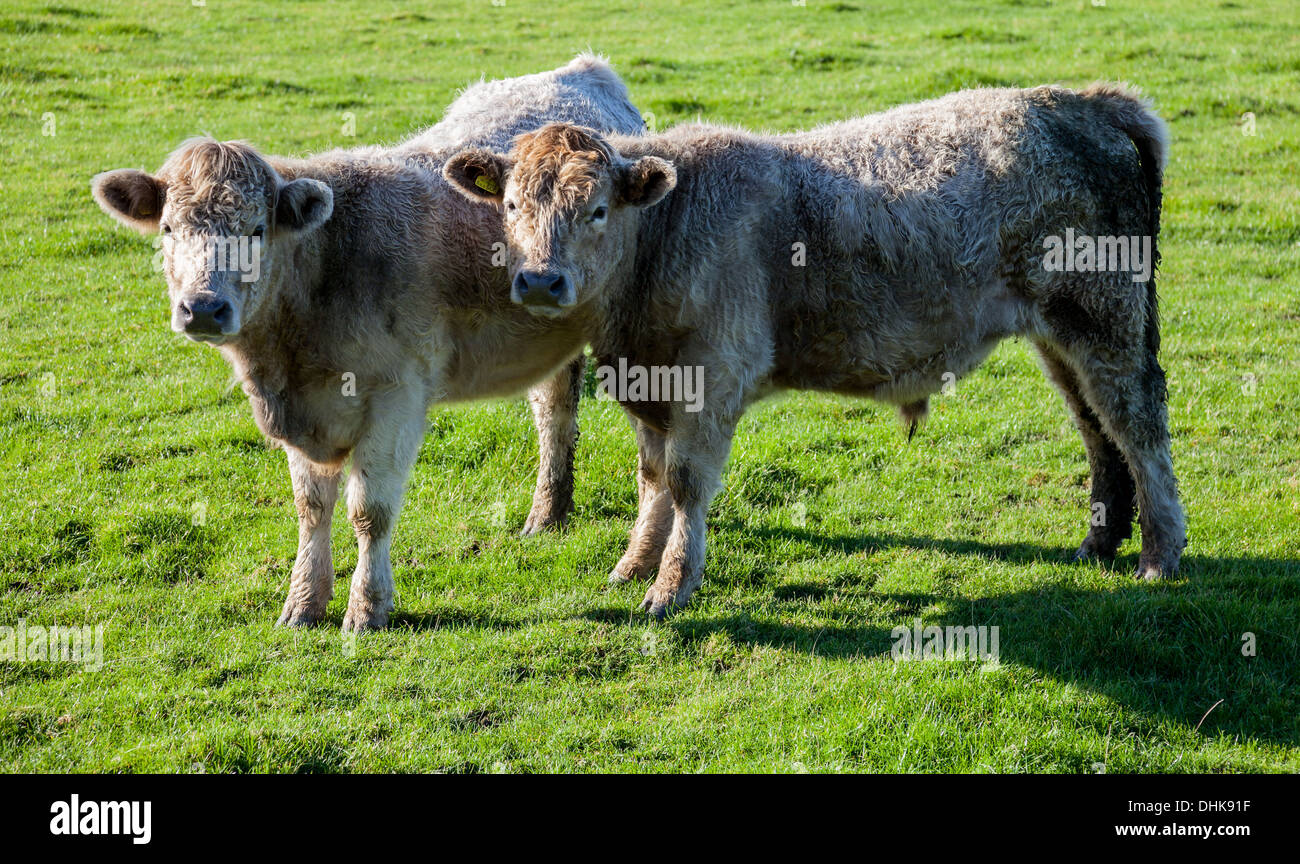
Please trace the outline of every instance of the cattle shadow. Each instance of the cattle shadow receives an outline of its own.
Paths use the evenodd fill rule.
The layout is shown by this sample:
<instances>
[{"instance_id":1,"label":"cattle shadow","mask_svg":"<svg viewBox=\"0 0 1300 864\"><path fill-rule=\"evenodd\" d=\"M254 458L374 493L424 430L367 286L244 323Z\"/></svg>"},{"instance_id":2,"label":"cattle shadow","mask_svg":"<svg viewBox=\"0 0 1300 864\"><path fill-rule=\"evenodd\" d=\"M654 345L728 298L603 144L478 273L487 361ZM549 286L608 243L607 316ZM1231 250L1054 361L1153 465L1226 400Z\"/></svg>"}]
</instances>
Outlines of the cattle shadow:
<instances>
[{"instance_id":1,"label":"cattle shadow","mask_svg":"<svg viewBox=\"0 0 1300 864\"><path fill-rule=\"evenodd\" d=\"M1058 546L1021 542L992 543L971 539L957 539L910 535L882 534L829 534L801 528L755 527L729 520L715 524L719 532L725 531L740 544L738 548L758 551L770 548L772 541L796 541L820 553L860 554L900 548L960 555L975 555L1020 565L1042 562L1063 562L1071 559L1078 546ZM1136 570L1137 554L1118 556L1115 567L1130 561ZM1078 539L1082 540L1085 530L1081 527Z\"/></svg>"},{"instance_id":2,"label":"cattle shadow","mask_svg":"<svg viewBox=\"0 0 1300 864\"><path fill-rule=\"evenodd\" d=\"M389 630L430 631L455 630L469 629L505 631L518 629L522 622L484 611L451 607L430 610L412 611L395 611L390 615Z\"/></svg>"},{"instance_id":3,"label":"cattle shadow","mask_svg":"<svg viewBox=\"0 0 1300 864\"><path fill-rule=\"evenodd\" d=\"M999 627L999 661L1036 670L1045 676L1090 690L1151 718L1171 720L1204 736L1240 737L1300 747L1300 561L1288 558L1185 556L1178 580L1148 584L1132 578L1136 554L1118 559L1108 588L1088 589L1060 582L969 599L939 587L932 593L877 592L866 573L860 585L840 568L833 588L814 580L765 588L764 611L701 616L697 610L666 622L686 644L699 643L720 632L739 644L762 645L847 663L891 660L892 629L923 619L923 625ZM882 534L870 536L821 536L799 529L752 529L758 542L794 538L821 551L856 552L902 548L990 558L1016 564L1063 560L1071 550L1028 543L1006 544ZM868 602L871 613L809 604L830 591ZM812 617L817 623L794 623Z\"/></svg>"}]
</instances>

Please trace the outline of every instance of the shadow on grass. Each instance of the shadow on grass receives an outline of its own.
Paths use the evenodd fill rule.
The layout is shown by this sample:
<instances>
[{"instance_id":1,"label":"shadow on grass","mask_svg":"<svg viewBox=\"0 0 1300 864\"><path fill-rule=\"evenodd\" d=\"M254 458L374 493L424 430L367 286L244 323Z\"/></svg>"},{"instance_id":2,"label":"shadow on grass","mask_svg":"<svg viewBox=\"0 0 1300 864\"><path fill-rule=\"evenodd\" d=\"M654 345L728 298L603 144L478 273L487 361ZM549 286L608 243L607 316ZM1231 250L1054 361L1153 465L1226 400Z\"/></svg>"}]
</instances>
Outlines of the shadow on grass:
<instances>
[{"instance_id":1,"label":"shadow on grass","mask_svg":"<svg viewBox=\"0 0 1300 864\"><path fill-rule=\"evenodd\" d=\"M520 622L483 611L447 607L439 609L418 612L402 611L395 611L390 617L389 629L420 631L465 629L506 630L516 629L521 626Z\"/></svg>"},{"instance_id":2,"label":"shadow on grass","mask_svg":"<svg viewBox=\"0 0 1300 864\"><path fill-rule=\"evenodd\" d=\"M871 590L869 580L854 596L870 599L881 611L870 618L809 603L820 600L826 588L816 585L783 586L767 591L781 612L702 617L696 612L667 622L689 644L723 632L736 642L763 645L841 661L889 659L894 626L911 626L918 617L927 626L998 626L1000 659L1091 690L1130 708L1195 728L1207 736L1248 737L1296 747L1300 740L1300 560L1239 557L1185 556L1179 579L1151 584L1134 581L1123 557L1115 566L1114 588L1099 591L1054 585L969 599L949 594L893 594ZM1062 548L903 536L835 537L795 529L758 531L756 541L793 539L823 551L855 552L903 547L1002 560L1017 564L1062 560ZM590 618L613 621L617 616L594 610ZM795 623L812 617L818 623Z\"/></svg>"},{"instance_id":3,"label":"shadow on grass","mask_svg":"<svg viewBox=\"0 0 1300 864\"><path fill-rule=\"evenodd\" d=\"M764 550L774 541L794 541L819 552L833 552L849 555L899 548L941 552L945 554L975 555L1016 564L1028 564L1042 561L1063 562L1071 559L1078 546L1054 547L1022 542L1010 543L988 543L980 541L903 535L832 535L801 528L752 527L739 522L726 522L715 525L719 532L728 531L745 547L751 547L756 551ZM1116 567L1131 557L1135 571L1137 555L1118 557Z\"/></svg>"}]
</instances>

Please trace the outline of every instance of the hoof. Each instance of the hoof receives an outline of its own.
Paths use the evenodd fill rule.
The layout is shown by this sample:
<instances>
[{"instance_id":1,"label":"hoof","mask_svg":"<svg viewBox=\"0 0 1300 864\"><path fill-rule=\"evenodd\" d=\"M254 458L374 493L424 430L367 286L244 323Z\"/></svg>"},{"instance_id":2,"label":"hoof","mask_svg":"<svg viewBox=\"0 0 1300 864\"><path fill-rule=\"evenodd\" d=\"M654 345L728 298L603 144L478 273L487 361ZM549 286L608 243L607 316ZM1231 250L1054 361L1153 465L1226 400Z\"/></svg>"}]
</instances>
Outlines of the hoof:
<instances>
[{"instance_id":1,"label":"hoof","mask_svg":"<svg viewBox=\"0 0 1300 864\"><path fill-rule=\"evenodd\" d=\"M534 536L548 530L559 530L563 527L563 523L559 521L545 521L536 523L528 522L519 533L519 537L529 537Z\"/></svg>"},{"instance_id":2,"label":"hoof","mask_svg":"<svg viewBox=\"0 0 1300 864\"><path fill-rule=\"evenodd\" d=\"M1114 562L1115 558L1115 554L1107 554L1096 550L1086 545L1074 552L1070 559L1071 563L1082 564L1109 564Z\"/></svg>"},{"instance_id":3,"label":"hoof","mask_svg":"<svg viewBox=\"0 0 1300 864\"><path fill-rule=\"evenodd\" d=\"M290 599L286 601L283 611L276 623L276 627L304 628L312 626L324 619L326 604L312 605Z\"/></svg>"},{"instance_id":4,"label":"hoof","mask_svg":"<svg viewBox=\"0 0 1300 864\"><path fill-rule=\"evenodd\" d=\"M312 615L290 615L286 613L280 616L276 623L276 627L299 628L304 628L313 626L319 623L322 618Z\"/></svg>"},{"instance_id":5,"label":"hoof","mask_svg":"<svg viewBox=\"0 0 1300 864\"><path fill-rule=\"evenodd\" d=\"M1121 540L1107 542L1098 540L1091 534L1086 537L1071 559L1074 563L1089 562L1097 562L1106 563L1111 562L1115 559Z\"/></svg>"},{"instance_id":6,"label":"hoof","mask_svg":"<svg viewBox=\"0 0 1300 864\"><path fill-rule=\"evenodd\" d=\"M355 610L349 607L342 624L342 631L347 632L361 632L369 630L377 630L385 628L388 624L389 610Z\"/></svg>"},{"instance_id":7,"label":"hoof","mask_svg":"<svg viewBox=\"0 0 1300 864\"><path fill-rule=\"evenodd\" d=\"M1152 582L1175 578L1178 572L1178 566L1176 562L1170 563L1162 563L1149 559L1144 555L1139 557L1139 562L1135 574L1135 579L1143 581Z\"/></svg>"},{"instance_id":8,"label":"hoof","mask_svg":"<svg viewBox=\"0 0 1300 864\"><path fill-rule=\"evenodd\" d=\"M695 589L683 586L675 592L665 588L657 582L650 586L639 608L654 618L662 621L670 614L684 607Z\"/></svg>"},{"instance_id":9,"label":"hoof","mask_svg":"<svg viewBox=\"0 0 1300 864\"><path fill-rule=\"evenodd\" d=\"M669 612L669 603L662 600L654 599L647 596L642 602L640 609L656 620L661 621L665 620Z\"/></svg>"},{"instance_id":10,"label":"hoof","mask_svg":"<svg viewBox=\"0 0 1300 864\"><path fill-rule=\"evenodd\" d=\"M621 584L634 581L647 581L655 572L655 567L641 567L620 561L611 572L608 580L610 584Z\"/></svg>"},{"instance_id":11,"label":"hoof","mask_svg":"<svg viewBox=\"0 0 1300 864\"><path fill-rule=\"evenodd\" d=\"M519 534L520 537L530 537L549 529L562 530L565 524L565 516L559 515L538 515L530 514Z\"/></svg>"},{"instance_id":12,"label":"hoof","mask_svg":"<svg viewBox=\"0 0 1300 864\"><path fill-rule=\"evenodd\" d=\"M659 563L657 559L651 560L646 556L636 556L629 552L623 555L610 573L609 580L611 584L619 584L634 581L646 581L656 574Z\"/></svg>"}]
</instances>

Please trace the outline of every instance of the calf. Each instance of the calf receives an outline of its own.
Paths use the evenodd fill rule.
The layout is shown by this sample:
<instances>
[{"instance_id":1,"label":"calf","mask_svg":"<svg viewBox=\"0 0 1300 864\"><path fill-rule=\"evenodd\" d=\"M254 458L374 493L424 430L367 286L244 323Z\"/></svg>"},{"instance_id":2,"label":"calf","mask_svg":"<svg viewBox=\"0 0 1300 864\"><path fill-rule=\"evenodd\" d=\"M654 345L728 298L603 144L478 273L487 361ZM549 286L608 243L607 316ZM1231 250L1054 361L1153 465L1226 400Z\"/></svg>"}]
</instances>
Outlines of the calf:
<instances>
[{"instance_id":1,"label":"calf","mask_svg":"<svg viewBox=\"0 0 1300 864\"><path fill-rule=\"evenodd\" d=\"M1153 267L1167 145L1166 127L1145 103L1120 86L1096 85L1079 93L1057 87L971 91L797 134L770 136L695 124L646 138L605 137L571 125L552 125L519 138L509 155L470 149L447 161L443 172L469 198L492 203L502 212L511 255L513 297L533 311L582 324L601 363L703 370L705 404L623 399L638 437L640 510L626 551L610 580L643 579L658 569L642 607L657 616L685 603L702 580L706 510L718 486L736 425L748 405L774 389L797 388L863 395L895 403L914 425L944 381L971 371L1008 335L1031 339L1083 435L1093 474L1094 523L1076 555L1110 557L1130 533L1136 499L1143 537L1137 575L1149 579L1174 574L1186 540L1170 458ZM1135 267L1099 269L1076 253L1076 237L1133 239Z\"/></svg>"},{"instance_id":2,"label":"calf","mask_svg":"<svg viewBox=\"0 0 1300 864\"><path fill-rule=\"evenodd\" d=\"M471 86L448 110L442 122L394 148L365 148L296 159L268 157L243 143L194 138L169 157L156 176L133 170L112 171L94 178L93 196L109 215L145 233L161 231L174 330L218 348L242 382L261 431L286 449L299 519L299 547L280 624L301 626L321 620L334 590L329 528L345 460L351 458L346 505L360 545L343 629L384 627L393 604L389 543L431 402L512 394L527 387L542 451L537 487L525 534L564 518L571 506L572 468L584 335L575 321L539 318L511 304L504 260L493 261L493 244L504 248L499 222L452 191L440 175L443 160L464 145L505 146L515 134L556 118L634 134L644 128L623 84L603 60L585 54L557 71Z\"/></svg>"}]
</instances>

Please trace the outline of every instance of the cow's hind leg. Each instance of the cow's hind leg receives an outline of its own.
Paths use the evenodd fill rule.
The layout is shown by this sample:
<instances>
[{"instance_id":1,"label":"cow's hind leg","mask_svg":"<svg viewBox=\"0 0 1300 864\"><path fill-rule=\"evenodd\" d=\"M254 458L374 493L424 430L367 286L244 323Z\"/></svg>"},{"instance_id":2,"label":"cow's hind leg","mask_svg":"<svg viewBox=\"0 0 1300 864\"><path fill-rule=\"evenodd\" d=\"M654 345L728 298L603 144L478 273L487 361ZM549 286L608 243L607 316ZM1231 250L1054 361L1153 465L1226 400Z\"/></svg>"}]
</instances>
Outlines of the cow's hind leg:
<instances>
[{"instance_id":1,"label":"cow's hind leg","mask_svg":"<svg viewBox=\"0 0 1300 864\"><path fill-rule=\"evenodd\" d=\"M295 627L317 623L323 618L333 593L334 576L330 543L330 532L333 509L337 500L341 470L340 466L319 465L310 461L302 453L287 447L287 452L299 527L299 541L288 593L278 624Z\"/></svg>"},{"instance_id":2,"label":"cow's hind leg","mask_svg":"<svg viewBox=\"0 0 1300 864\"><path fill-rule=\"evenodd\" d=\"M609 583L615 584L648 578L658 566L672 525L672 497L663 480L664 452L665 440L663 434L639 421L633 420L638 442L638 516L630 535L628 548L609 576Z\"/></svg>"},{"instance_id":3,"label":"cow's hind leg","mask_svg":"<svg viewBox=\"0 0 1300 864\"><path fill-rule=\"evenodd\" d=\"M579 433L577 415L585 369L585 358L581 354L552 378L529 390L528 398L538 436L539 452L539 468L531 509L522 532L522 536L529 536L551 526L562 526L573 508L574 458Z\"/></svg>"},{"instance_id":4,"label":"cow's hind leg","mask_svg":"<svg viewBox=\"0 0 1300 864\"><path fill-rule=\"evenodd\" d=\"M1063 358L1049 345L1041 342L1037 345L1045 372L1061 393L1083 438L1091 471L1091 505L1090 528L1075 555L1075 560L1112 559L1123 541L1130 537L1135 510L1135 486L1133 478L1118 447L1106 434L1096 414L1088 404L1081 391L1078 377Z\"/></svg>"},{"instance_id":5,"label":"cow's hind leg","mask_svg":"<svg viewBox=\"0 0 1300 864\"><path fill-rule=\"evenodd\" d=\"M1137 577L1150 580L1174 576L1186 541L1184 515L1177 493L1167 422L1165 376L1153 352L1139 339L1120 345L1093 342L1077 343L1060 352L1078 378L1080 391L1095 414L1106 436L1117 445L1134 479L1142 540Z\"/></svg>"}]
</instances>

